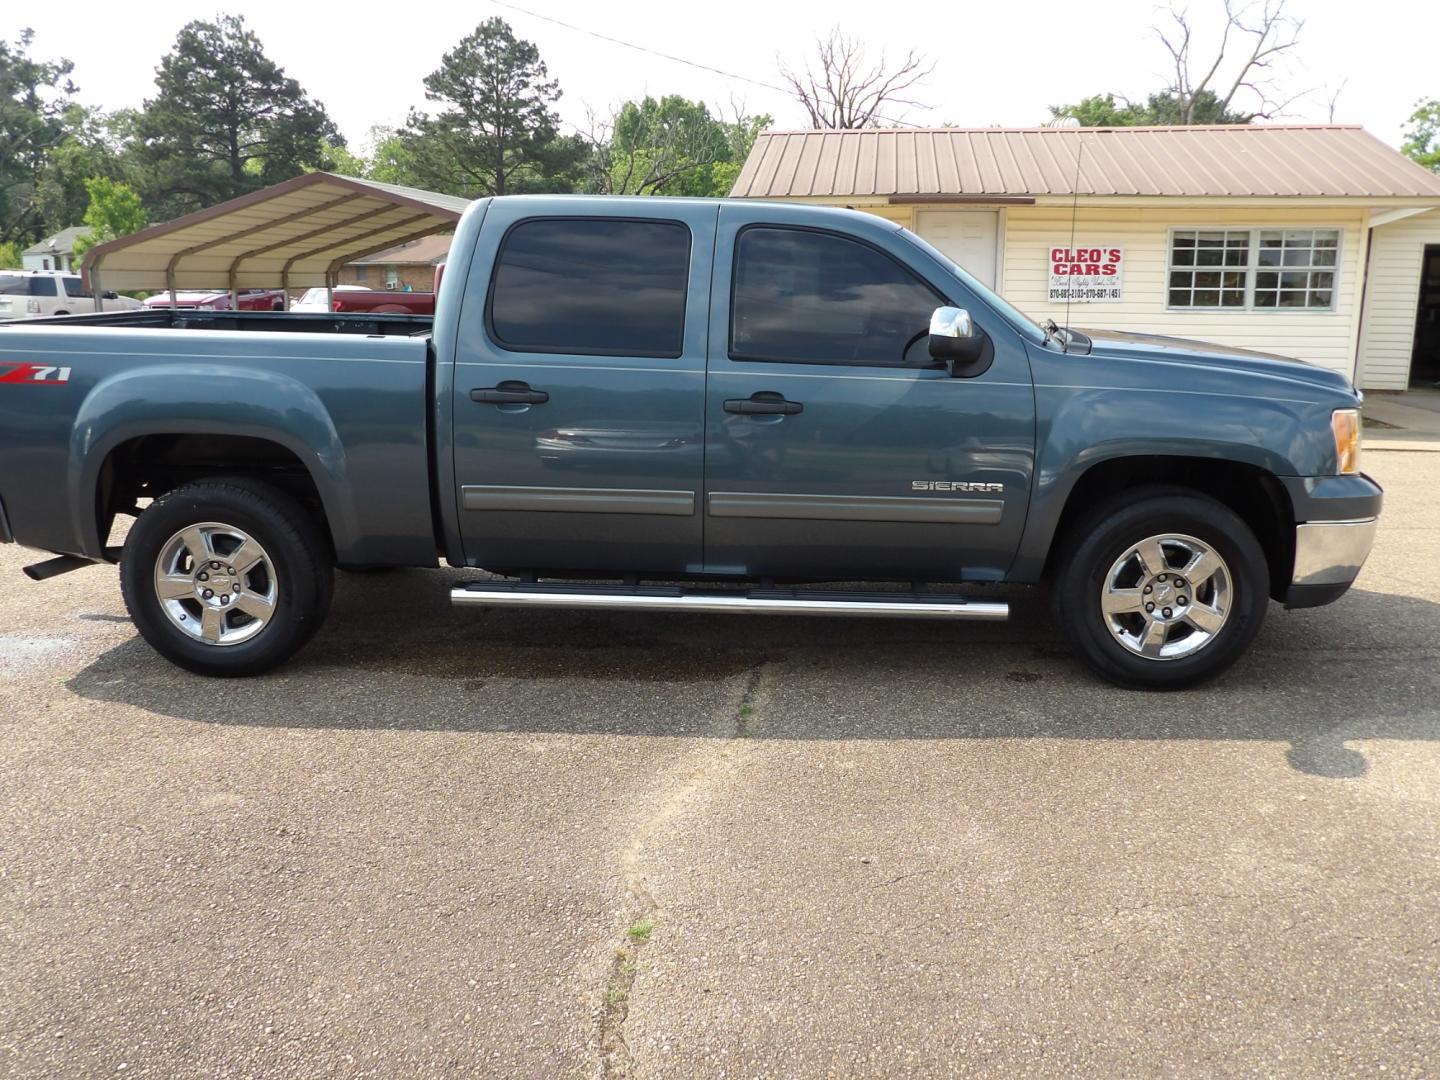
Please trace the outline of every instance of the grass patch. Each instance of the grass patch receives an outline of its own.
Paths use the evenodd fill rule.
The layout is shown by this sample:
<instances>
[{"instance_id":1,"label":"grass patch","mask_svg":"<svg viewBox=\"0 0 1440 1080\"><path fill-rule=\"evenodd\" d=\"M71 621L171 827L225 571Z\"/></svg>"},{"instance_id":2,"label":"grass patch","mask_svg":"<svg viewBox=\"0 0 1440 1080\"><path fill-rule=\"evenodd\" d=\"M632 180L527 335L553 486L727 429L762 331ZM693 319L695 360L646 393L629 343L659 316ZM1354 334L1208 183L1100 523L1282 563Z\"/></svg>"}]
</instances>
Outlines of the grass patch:
<instances>
[{"instance_id":1,"label":"grass patch","mask_svg":"<svg viewBox=\"0 0 1440 1080\"><path fill-rule=\"evenodd\" d=\"M651 920L647 918L642 918L631 925L626 932L629 939L636 942L644 942L649 941L653 927Z\"/></svg>"}]
</instances>

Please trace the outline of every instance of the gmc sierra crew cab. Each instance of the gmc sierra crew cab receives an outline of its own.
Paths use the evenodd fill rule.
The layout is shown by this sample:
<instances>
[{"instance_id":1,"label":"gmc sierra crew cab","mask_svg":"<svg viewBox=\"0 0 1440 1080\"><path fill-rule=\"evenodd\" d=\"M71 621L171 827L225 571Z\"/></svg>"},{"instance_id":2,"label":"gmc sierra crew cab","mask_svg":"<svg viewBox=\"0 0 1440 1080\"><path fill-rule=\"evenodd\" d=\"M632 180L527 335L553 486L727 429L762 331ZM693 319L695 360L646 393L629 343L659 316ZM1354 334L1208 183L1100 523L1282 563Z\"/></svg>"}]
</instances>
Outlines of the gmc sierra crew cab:
<instances>
[{"instance_id":1,"label":"gmc sierra crew cab","mask_svg":"<svg viewBox=\"0 0 1440 1080\"><path fill-rule=\"evenodd\" d=\"M1383 494L1359 469L1360 397L1343 375L1289 359L1188 341L1036 325L920 238L875 216L837 209L734 201L528 196L477 200L458 226L433 316L159 311L0 325L0 537L57 555L26 570L38 579L92 563L117 562L126 606L144 639L175 663L210 676L259 673L292 657L323 623L336 568L454 565L492 572L450 591L455 604L953 619L1004 619L1009 609L984 583L1049 583L1059 624L1092 671L1124 687L1175 688L1216 675L1247 649L1273 599L1295 608L1332 602L1350 586L1370 550ZM108 546L117 514L136 517L121 546Z\"/></svg>"}]
</instances>

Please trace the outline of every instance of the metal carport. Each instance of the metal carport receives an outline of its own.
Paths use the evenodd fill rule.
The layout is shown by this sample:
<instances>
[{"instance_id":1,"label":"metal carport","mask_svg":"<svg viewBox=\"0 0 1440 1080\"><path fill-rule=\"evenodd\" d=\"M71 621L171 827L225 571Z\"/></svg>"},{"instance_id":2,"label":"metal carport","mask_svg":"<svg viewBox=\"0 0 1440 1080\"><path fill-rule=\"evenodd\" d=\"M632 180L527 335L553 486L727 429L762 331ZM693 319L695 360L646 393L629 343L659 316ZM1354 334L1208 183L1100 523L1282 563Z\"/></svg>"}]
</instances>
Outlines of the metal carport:
<instances>
[{"instance_id":1,"label":"metal carport","mask_svg":"<svg viewBox=\"0 0 1440 1080\"><path fill-rule=\"evenodd\" d=\"M317 286L332 287L339 268L352 259L453 228L469 201L460 197L316 171L91 248L83 259L83 273L97 298L103 290L148 290L209 289L284 288L288 307L290 289Z\"/></svg>"}]
</instances>

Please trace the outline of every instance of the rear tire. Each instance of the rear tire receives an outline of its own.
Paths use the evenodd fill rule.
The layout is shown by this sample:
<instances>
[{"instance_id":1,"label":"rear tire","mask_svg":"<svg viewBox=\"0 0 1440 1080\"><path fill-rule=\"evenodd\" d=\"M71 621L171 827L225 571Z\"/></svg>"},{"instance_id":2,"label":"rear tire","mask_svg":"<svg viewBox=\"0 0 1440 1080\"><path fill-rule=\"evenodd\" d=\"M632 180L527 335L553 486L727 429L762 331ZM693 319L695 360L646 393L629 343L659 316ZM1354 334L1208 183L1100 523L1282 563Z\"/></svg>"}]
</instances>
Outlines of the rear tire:
<instances>
[{"instance_id":1,"label":"rear tire","mask_svg":"<svg viewBox=\"0 0 1440 1080\"><path fill-rule=\"evenodd\" d=\"M209 676L244 676L270 670L294 656L317 631L327 613L333 593L333 569L329 543L317 520L298 502L273 486L244 477L193 482L160 497L140 515L127 536L120 562L121 588L129 614L143 638L158 652L182 668Z\"/></svg>"},{"instance_id":2,"label":"rear tire","mask_svg":"<svg viewBox=\"0 0 1440 1080\"><path fill-rule=\"evenodd\" d=\"M1183 488L1151 487L1124 492L1098 507L1066 535L1053 594L1056 621L1086 665L1104 680L1131 689L1178 689L1193 686L1219 675L1241 656L1260 628L1268 606L1269 575L1266 557L1253 532L1239 516L1217 501Z\"/></svg>"}]
</instances>

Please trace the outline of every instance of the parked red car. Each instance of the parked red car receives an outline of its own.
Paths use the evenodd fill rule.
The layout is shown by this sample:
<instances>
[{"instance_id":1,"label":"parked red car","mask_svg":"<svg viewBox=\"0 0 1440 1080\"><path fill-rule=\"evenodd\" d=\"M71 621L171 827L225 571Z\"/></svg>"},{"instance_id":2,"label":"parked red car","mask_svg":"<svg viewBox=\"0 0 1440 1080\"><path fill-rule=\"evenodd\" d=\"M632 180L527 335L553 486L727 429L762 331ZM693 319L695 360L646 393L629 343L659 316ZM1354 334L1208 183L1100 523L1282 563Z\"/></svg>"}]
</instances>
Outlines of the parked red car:
<instances>
[{"instance_id":1,"label":"parked red car","mask_svg":"<svg viewBox=\"0 0 1440 1080\"><path fill-rule=\"evenodd\" d=\"M176 294L175 307L182 308L208 310L231 310L231 300L228 291L181 291ZM249 289L238 292L238 310L278 311L284 308L284 295L281 289ZM149 297L143 302L147 308L167 308L171 306L168 292L162 292Z\"/></svg>"},{"instance_id":2,"label":"parked red car","mask_svg":"<svg viewBox=\"0 0 1440 1080\"><path fill-rule=\"evenodd\" d=\"M336 312L382 313L404 313L433 316L435 308L435 293L380 290L349 286L339 286L333 292L329 310ZM292 305L291 311L325 311L326 289L313 287Z\"/></svg>"}]
</instances>

